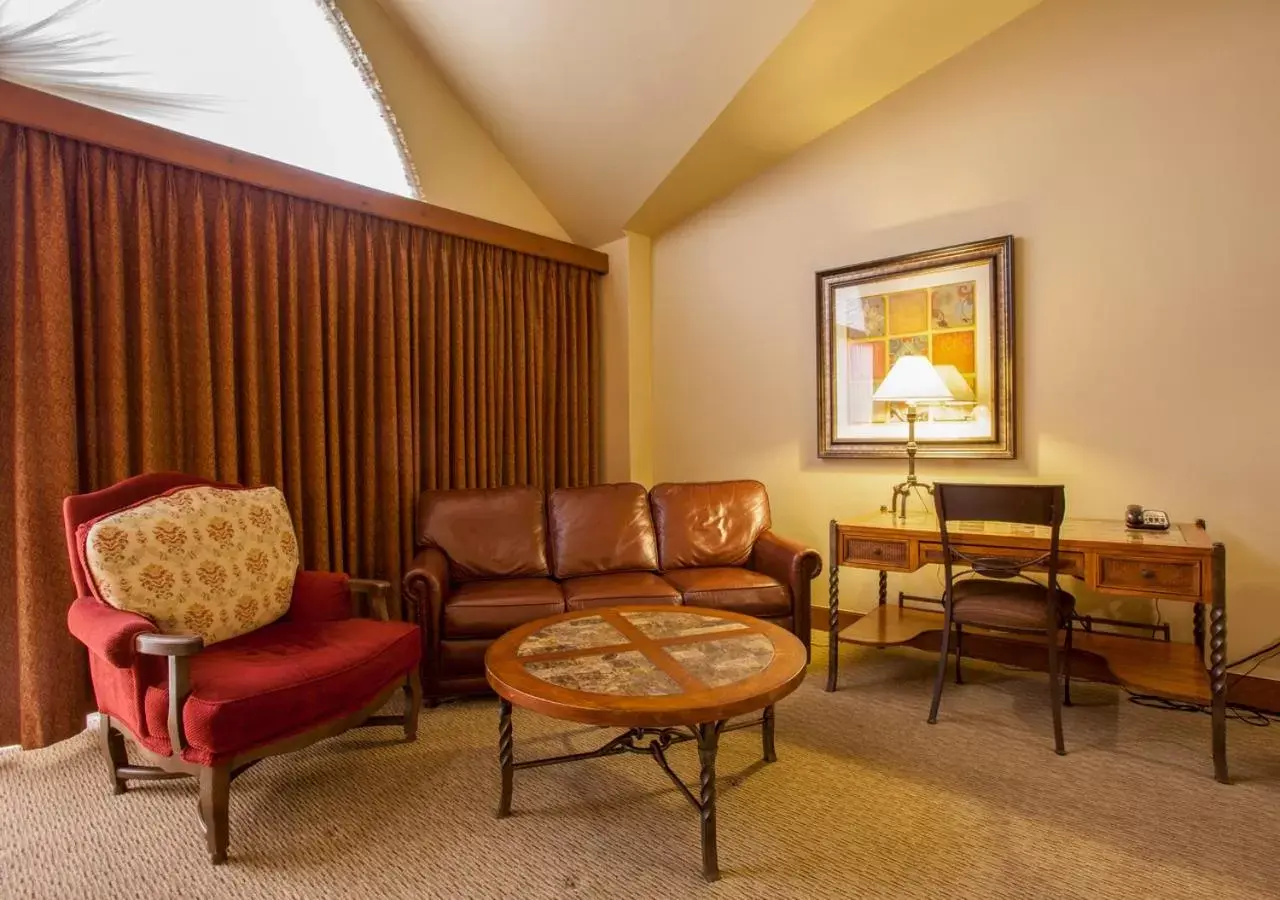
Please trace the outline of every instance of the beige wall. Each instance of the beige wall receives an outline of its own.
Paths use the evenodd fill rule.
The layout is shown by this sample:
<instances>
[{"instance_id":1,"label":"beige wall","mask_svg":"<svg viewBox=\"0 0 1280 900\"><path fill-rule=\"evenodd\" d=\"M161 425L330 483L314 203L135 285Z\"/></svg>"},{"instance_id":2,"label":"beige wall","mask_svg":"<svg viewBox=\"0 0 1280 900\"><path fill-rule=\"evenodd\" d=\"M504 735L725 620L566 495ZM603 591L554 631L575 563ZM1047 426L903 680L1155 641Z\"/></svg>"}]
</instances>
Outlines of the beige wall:
<instances>
[{"instance_id":1,"label":"beige wall","mask_svg":"<svg viewBox=\"0 0 1280 900\"><path fill-rule=\"evenodd\" d=\"M1280 218L1280 112L1279 3L1272 0L1049 0L654 242L653 254L655 465L658 479L758 477L769 485L777 529L825 550L827 520L876 510L905 471L905 463L816 459L815 270L1004 234L1015 234L1021 450L1018 461L922 462L924 478L1035 480L1068 484L1069 515L1117 518L1130 501L1164 509L1181 522L1202 516L1228 548L1229 657L1235 658L1280 635L1280 536L1274 393L1280 372ZM843 606L866 609L873 601L868 573L844 573ZM1110 610L1149 616L1150 603L1111 600ZM1161 611L1186 633L1187 609L1167 600ZM914 575L914 587L937 594L937 574Z\"/></svg>"},{"instance_id":2,"label":"beige wall","mask_svg":"<svg viewBox=\"0 0 1280 900\"><path fill-rule=\"evenodd\" d=\"M605 482L636 481L648 486L653 484L652 412L651 241L645 236L626 232L624 237L598 248L609 256L610 268L602 283L601 343L602 413L602 477Z\"/></svg>"},{"instance_id":3,"label":"beige wall","mask_svg":"<svg viewBox=\"0 0 1280 900\"><path fill-rule=\"evenodd\" d=\"M438 69L418 47L405 27L391 18L377 0L336 0L338 5L374 68L418 170L426 202L567 241L567 234L503 155L486 132L447 87Z\"/></svg>"},{"instance_id":4,"label":"beige wall","mask_svg":"<svg viewBox=\"0 0 1280 900\"><path fill-rule=\"evenodd\" d=\"M601 345L600 375L601 379L601 477L604 482L631 481L629 375L630 354L628 238L625 236L595 249L609 256L609 272L602 278L600 327Z\"/></svg>"}]
</instances>

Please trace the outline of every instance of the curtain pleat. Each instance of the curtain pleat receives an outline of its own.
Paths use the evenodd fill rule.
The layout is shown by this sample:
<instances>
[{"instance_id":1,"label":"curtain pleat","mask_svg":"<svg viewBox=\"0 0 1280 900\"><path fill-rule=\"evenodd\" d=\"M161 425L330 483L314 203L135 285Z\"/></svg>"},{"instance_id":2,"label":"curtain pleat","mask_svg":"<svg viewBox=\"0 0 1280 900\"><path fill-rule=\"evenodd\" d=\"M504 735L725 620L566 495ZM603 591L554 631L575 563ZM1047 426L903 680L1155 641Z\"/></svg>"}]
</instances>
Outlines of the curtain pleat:
<instances>
[{"instance_id":1,"label":"curtain pleat","mask_svg":"<svg viewBox=\"0 0 1280 900\"><path fill-rule=\"evenodd\" d=\"M591 483L596 475L596 276L584 270L0 123L0 637L0 745L42 746L79 731L92 704L84 650L66 632L65 613L73 592L61 523L61 499L145 471L177 469L225 481L281 487L295 520L305 566L397 581L413 551L415 502L420 490L526 484L548 487Z\"/></svg>"}]
</instances>

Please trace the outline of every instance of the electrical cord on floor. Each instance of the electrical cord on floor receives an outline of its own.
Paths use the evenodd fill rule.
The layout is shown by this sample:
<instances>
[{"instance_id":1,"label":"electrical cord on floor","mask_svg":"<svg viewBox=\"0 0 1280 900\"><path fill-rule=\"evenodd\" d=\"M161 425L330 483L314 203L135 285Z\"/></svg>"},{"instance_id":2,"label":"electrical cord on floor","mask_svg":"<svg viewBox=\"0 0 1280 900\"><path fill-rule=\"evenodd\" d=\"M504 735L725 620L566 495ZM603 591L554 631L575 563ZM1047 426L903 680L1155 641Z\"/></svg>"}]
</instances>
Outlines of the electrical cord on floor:
<instances>
[{"instance_id":1,"label":"electrical cord on floor","mask_svg":"<svg viewBox=\"0 0 1280 900\"><path fill-rule=\"evenodd\" d=\"M1184 712L1211 714L1211 706L1128 692L1130 702L1144 707ZM1226 692L1230 697L1231 688L1250 675L1263 663L1280 653L1280 639L1226 666L1230 670L1251 661L1255 662L1247 671L1229 676ZM1244 705L1227 703L1227 712L1232 718L1254 727L1267 727L1274 721L1280 722L1280 715Z\"/></svg>"}]
</instances>

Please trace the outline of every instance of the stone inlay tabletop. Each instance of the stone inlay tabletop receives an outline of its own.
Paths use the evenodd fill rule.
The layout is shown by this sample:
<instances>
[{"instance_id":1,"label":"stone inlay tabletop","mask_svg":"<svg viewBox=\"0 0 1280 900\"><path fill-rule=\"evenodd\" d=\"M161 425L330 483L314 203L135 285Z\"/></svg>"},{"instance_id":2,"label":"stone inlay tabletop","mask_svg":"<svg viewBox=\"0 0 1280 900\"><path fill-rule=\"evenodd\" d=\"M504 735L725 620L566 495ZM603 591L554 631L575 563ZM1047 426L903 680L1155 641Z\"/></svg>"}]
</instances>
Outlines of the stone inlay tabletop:
<instances>
[{"instance_id":1,"label":"stone inlay tabletop","mask_svg":"<svg viewBox=\"0 0 1280 900\"><path fill-rule=\"evenodd\" d=\"M623 696L660 696L721 687L743 681L767 669L775 657L773 641L747 623L683 609L667 611L602 610L599 614L556 621L526 636L515 653L529 674L547 683L579 692Z\"/></svg>"}]
</instances>

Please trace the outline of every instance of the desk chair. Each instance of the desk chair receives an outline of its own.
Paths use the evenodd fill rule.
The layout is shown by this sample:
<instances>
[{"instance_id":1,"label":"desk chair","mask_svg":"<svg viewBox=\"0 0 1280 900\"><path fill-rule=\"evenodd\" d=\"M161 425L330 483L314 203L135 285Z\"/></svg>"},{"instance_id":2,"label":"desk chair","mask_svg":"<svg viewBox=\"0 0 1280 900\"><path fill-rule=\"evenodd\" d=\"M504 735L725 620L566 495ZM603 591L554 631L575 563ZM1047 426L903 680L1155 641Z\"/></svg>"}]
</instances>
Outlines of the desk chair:
<instances>
[{"instance_id":1,"label":"desk chair","mask_svg":"<svg viewBox=\"0 0 1280 900\"><path fill-rule=\"evenodd\" d=\"M955 627L956 683L961 683L963 625L1016 633L1045 635L1048 652L1051 703L1056 753L1065 754L1061 716L1062 701L1070 705L1070 658L1074 597L1057 586L1060 530L1065 511L1065 492L1063 486L955 484L935 484L935 504L943 548L946 589L943 598L945 619L939 661L928 722L935 725L946 673L950 638ZM965 552L962 536L954 544L949 525L958 521L1011 523L1050 528L1049 551L1030 558L1019 557L1017 549L1001 556L974 556ZM1059 702L1059 633L1065 629L1065 689ZM1029 568L1048 572L1045 585L1024 574Z\"/></svg>"}]
</instances>

